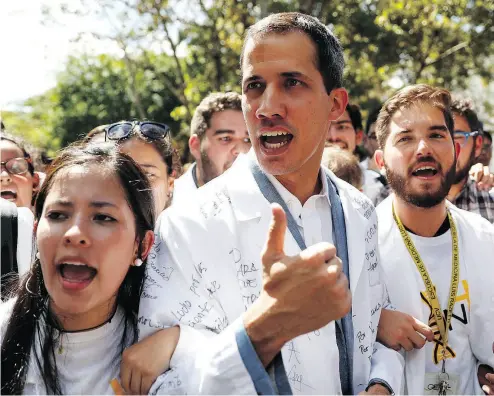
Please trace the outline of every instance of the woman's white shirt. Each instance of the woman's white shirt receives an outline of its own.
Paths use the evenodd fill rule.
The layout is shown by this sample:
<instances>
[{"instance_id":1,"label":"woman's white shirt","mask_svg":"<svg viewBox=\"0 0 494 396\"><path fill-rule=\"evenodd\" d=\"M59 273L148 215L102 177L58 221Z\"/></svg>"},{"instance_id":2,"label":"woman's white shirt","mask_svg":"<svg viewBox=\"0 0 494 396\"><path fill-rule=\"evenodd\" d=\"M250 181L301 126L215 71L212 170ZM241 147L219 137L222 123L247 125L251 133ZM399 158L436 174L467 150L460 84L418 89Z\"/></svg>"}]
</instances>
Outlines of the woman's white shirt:
<instances>
[{"instance_id":1,"label":"woman's white shirt","mask_svg":"<svg viewBox=\"0 0 494 396\"><path fill-rule=\"evenodd\" d=\"M111 321L100 327L89 331L68 333L63 333L55 347L55 356L59 381L63 394L115 394L111 384L112 380L119 377L121 358L121 344L125 321L123 310L119 307ZM32 351L24 387L23 394L35 395L48 394ZM0 315L2 339L14 304L14 299L2 304ZM40 357L40 343L38 338L35 346ZM129 337L132 333L132 329L128 328Z\"/></svg>"}]
</instances>

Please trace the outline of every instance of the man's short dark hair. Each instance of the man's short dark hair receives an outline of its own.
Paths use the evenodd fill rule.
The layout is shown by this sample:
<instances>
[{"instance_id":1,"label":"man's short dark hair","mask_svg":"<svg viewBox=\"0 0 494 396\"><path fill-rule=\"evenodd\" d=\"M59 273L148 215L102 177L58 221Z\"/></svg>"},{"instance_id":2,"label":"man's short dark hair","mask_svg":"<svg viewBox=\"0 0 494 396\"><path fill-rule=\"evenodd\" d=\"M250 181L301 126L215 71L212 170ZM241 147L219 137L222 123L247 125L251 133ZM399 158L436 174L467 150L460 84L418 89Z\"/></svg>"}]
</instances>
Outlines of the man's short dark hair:
<instances>
[{"instance_id":1,"label":"man's short dark hair","mask_svg":"<svg viewBox=\"0 0 494 396\"><path fill-rule=\"evenodd\" d=\"M377 121L378 116L381 109L381 107L379 107L370 112L366 121L365 134L367 135L369 134L369 130L372 124L376 123Z\"/></svg>"},{"instance_id":2,"label":"man's short dark hair","mask_svg":"<svg viewBox=\"0 0 494 396\"><path fill-rule=\"evenodd\" d=\"M451 95L447 90L430 86L425 84L418 84L405 87L400 90L387 100L383 105L380 111L376 124L376 134L379 146L383 151L386 144L386 141L390 133L390 126L393 115L399 110L406 109L418 104L424 103L439 109L443 113L446 126L452 136L454 129L453 116L451 106Z\"/></svg>"},{"instance_id":3,"label":"man's short dark hair","mask_svg":"<svg viewBox=\"0 0 494 396\"><path fill-rule=\"evenodd\" d=\"M190 133L191 135L196 134L201 140L205 135L206 131L211 125L211 119L214 114L226 110L231 110L242 111L241 104L241 96L235 92L214 92L216 93L211 93L202 100L195 110L191 123Z\"/></svg>"},{"instance_id":4,"label":"man's short dark hair","mask_svg":"<svg viewBox=\"0 0 494 396\"><path fill-rule=\"evenodd\" d=\"M359 106L355 104L347 104L346 109L347 112L350 118L352 125L356 132L363 129L362 118L362 117Z\"/></svg>"},{"instance_id":5,"label":"man's short dark hair","mask_svg":"<svg viewBox=\"0 0 494 396\"><path fill-rule=\"evenodd\" d=\"M451 106L451 110L453 113L453 115L458 114L466 119L471 131L478 131L481 135L483 132L483 126L478 117L476 113L473 109L472 103L468 100L460 98L455 98L452 102Z\"/></svg>"},{"instance_id":6,"label":"man's short dark hair","mask_svg":"<svg viewBox=\"0 0 494 396\"><path fill-rule=\"evenodd\" d=\"M249 40L269 34L285 34L298 31L307 34L314 44L316 51L315 64L322 76L327 93L329 94L333 89L342 87L342 79L344 64L343 50L338 40L329 29L316 18L311 16L295 12L273 14L261 20L253 25L249 28L245 37L241 54L240 63L241 69L243 62L243 56L246 44Z\"/></svg>"}]
</instances>

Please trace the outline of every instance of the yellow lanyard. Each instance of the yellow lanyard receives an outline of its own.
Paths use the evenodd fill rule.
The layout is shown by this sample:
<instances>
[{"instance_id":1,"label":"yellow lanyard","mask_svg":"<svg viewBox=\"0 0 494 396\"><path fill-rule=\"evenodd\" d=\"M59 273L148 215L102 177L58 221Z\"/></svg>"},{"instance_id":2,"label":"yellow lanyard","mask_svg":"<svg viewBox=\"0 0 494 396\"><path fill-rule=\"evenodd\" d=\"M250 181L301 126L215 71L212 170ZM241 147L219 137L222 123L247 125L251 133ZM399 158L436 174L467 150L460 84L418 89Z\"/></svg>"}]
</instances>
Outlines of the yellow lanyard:
<instances>
[{"instance_id":1,"label":"yellow lanyard","mask_svg":"<svg viewBox=\"0 0 494 396\"><path fill-rule=\"evenodd\" d=\"M398 216L396 214L393 206L392 211L394 219L399 229L402 238L424 282L429 300L431 304L433 315L434 315L442 338L443 348L443 365L445 361L445 353L448 343L448 333L451 321L456 298L459 280L459 254L457 228L448 209L447 213L451 229L453 253L452 262L452 270L450 290L448 302L448 308L446 316L446 324L444 323L440 303L433 284L428 272L417 250Z\"/></svg>"}]
</instances>

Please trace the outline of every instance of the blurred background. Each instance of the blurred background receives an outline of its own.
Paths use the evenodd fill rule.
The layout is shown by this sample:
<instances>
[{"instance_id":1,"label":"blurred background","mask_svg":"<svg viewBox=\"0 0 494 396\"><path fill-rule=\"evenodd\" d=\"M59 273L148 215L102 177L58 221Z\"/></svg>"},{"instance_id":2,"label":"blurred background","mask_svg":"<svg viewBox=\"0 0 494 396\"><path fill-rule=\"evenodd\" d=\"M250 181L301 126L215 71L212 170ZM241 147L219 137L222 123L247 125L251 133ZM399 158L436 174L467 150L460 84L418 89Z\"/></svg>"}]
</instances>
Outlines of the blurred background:
<instances>
[{"instance_id":1,"label":"blurred background","mask_svg":"<svg viewBox=\"0 0 494 396\"><path fill-rule=\"evenodd\" d=\"M253 23L272 12L299 11L313 15L332 28L345 49L346 63L345 84L352 102L360 105L364 116L396 90L408 84L422 82L445 87L456 93L464 94L472 100L486 130L494 131L494 1L478 0L345 0L333 1L311 0L244 1L236 0L51 0L1 0L0 8L1 60L0 65L0 100L1 118L7 127L51 155L59 148L83 136L95 126L130 118L149 119L166 123L171 126L176 143L183 152L183 163L188 161L188 129L193 111L202 98L212 91L240 91L239 55L245 30Z\"/></svg>"}]
</instances>

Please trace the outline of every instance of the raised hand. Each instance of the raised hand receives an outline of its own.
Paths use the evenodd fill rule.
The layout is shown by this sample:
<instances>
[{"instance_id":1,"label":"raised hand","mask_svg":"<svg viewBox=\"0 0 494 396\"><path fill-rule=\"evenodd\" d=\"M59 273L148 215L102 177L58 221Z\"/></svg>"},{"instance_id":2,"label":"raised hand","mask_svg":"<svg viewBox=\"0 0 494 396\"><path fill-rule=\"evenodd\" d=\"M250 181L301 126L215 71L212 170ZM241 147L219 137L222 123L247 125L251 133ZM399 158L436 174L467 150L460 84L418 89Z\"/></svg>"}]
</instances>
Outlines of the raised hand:
<instances>
[{"instance_id":1,"label":"raised hand","mask_svg":"<svg viewBox=\"0 0 494 396\"><path fill-rule=\"evenodd\" d=\"M494 187L494 174L490 171L488 166L484 166L480 163L476 163L478 164L473 165L469 172L470 175L474 180L477 184L478 189L485 191L488 191Z\"/></svg>"},{"instance_id":2,"label":"raised hand","mask_svg":"<svg viewBox=\"0 0 494 396\"><path fill-rule=\"evenodd\" d=\"M279 205L273 203L272 208L273 217L266 244L262 254L263 276L263 289L260 296L244 315L244 323L247 333L264 365L268 365L285 343L298 336L320 328L332 321L341 318L347 314L351 307L351 295L346 277L343 273L341 261L336 255L336 248L328 243L320 243L309 247L296 256L287 256L284 251L284 243L287 226L285 213Z\"/></svg>"}]
</instances>

